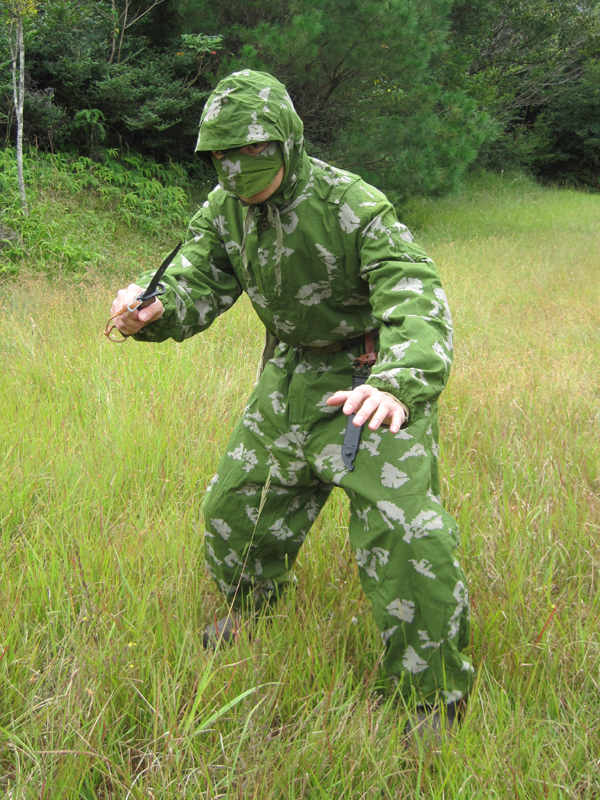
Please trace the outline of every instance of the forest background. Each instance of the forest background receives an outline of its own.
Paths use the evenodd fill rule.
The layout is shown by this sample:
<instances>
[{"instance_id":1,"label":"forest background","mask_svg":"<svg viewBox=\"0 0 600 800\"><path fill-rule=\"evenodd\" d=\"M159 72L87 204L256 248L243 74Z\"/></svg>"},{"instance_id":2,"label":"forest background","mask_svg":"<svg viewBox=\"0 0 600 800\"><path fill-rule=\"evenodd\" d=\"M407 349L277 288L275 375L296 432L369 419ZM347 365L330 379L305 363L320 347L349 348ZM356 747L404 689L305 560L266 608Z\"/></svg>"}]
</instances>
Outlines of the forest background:
<instances>
[{"instance_id":1,"label":"forest background","mask_svg":"<svg viewBox=\"0 0 600 800\"><path fill-rule=\"evenodd\" d=\"M178 185L190 194L210 178L193 155L201 107L216 82L234 69L248 67L269 71L286 84L306 127L309 152L356 172L385 189L399 205L413 195L440 195L454 188L471 166L525 169L541 179L598 188L600 179L600 7L597 0L365 0L221 0L0 0L4 24L0 26L0 136L7 148L16 138L10 39L22 22L24 39L24 139L38 151L91 160L115 173L148 172L161 186ZM15 243L15 221L4 202L4 244ZM147 165L168 164L167 172ZM6 176L0 188L9 191Z\"/></svg>"}]
</instances>

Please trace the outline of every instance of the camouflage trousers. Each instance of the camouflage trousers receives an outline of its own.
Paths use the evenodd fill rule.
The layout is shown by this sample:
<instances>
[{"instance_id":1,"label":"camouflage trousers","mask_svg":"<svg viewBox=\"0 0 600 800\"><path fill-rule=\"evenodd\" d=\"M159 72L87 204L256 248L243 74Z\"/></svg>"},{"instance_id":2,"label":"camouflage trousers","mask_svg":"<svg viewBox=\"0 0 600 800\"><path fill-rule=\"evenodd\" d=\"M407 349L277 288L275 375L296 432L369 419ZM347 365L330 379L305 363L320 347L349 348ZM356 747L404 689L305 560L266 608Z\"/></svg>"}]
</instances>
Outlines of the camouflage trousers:
<instances>
[{"instance_id":1,"label":"camouflage trousers","mask_svg":"<svg viewBox=\"0 0 600 800\"><path fill-rule=\"evenodd\" d=\"M440 692L447 703L466 696L473 681L473 670L469 658L460 652L469 644L469 599L466 579L454 554L459 541L457 523L442 507L438 496L437 437L437 409L393 435L386 427L372 433L365 425L354 471L347 471L342 462L341 449L347 418L340 409L327 406L325 401L337 390L351 388L355 352L343 351L318 357L307 351L281 345L269 361L237 425L204 500L206 564L214 579L236 608L249 599L276 593L278 585L288 579L289 571L310 528L334 486L341 486L349 496L351 507L349 538L355 553L362 587L369 598L385 649L383 666L398 682L404 696L432 701Z\"/></svg>"}]
</instances>

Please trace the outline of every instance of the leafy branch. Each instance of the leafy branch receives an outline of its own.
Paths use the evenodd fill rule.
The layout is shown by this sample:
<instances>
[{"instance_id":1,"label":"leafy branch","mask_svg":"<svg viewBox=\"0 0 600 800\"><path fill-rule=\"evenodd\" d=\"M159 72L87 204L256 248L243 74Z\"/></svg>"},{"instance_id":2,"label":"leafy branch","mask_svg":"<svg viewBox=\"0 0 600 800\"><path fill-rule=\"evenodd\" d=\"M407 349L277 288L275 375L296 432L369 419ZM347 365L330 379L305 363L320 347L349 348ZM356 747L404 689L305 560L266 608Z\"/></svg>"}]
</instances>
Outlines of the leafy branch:
<instances>
[{"instance_id":1,"label":"leafy branch","mask_svg":"<svg viewBox=\"0 0 600 800\"><path fill-rule=\"evenodd\" d=\"M143 10L141 10L130 19L129 16L133 4L133 0L124 0L124 8L119 12L117 8L116 0L111 0L112 15L114 22L113 29L111 54L109 60L109 64L112 64L116 56L116 64L120 63L123 43L125 32L145 16L157 6L164 2L164 0L154 0L150 6Z\"/></svg>"}]
</instances>

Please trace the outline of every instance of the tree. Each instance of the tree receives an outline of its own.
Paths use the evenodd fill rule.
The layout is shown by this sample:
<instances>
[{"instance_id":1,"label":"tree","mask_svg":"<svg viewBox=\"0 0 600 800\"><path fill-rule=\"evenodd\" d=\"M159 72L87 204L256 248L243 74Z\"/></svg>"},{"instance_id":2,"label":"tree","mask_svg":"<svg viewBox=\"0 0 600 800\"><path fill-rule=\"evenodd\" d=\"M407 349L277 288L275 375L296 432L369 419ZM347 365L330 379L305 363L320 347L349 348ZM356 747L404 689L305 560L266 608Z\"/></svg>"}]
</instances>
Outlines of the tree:
<instances>
[{"instance_id":1,"label":"tree","mask_svg":"<svg viewBox=\"0 0 600 800\"><path fill-rule=\"evenodd\" d=\"M182 36L179 25L171 25L172 0L156 4L150 10L151 0L129 8L128 21L134 20L145 8L149 12L138 19L123 38L119 63L119 36L115 42L110 0L45 0L28 34L26 29L27 67L24 110L23 139L56 150L74 150L101 159L105 148L130 149L151 155L159 160L172 159L190 164L200 173L204 169L193 153L202 105L214 82L212 73L221 48L220 37L199 34ZM0 33L0 133L7 131L14 117L12 103L8 104L10 77L9 60L1 57L8 49L7 26L0 26ZM113 64L108 63L115 44ZM117 7L123 9L122 0L117 0Z\"/></svg>"},{"instance_id":2,"label":"tree","mask_svg":"<svg viewBox=\"0 0 600 800\"><path fill-rule=\"evenodd\" d=\"M555 136L551 129L553 124L569 127L569 121L559 109L569 106L560 102L561 95L574 96L571 89L584 80L589 63L597 56L600 43L600 6L596 0L454 0L451 16L450 50L444 65L444 82L450 87L461 87L495 120L497 135L480 153L479 161L494 168L518 167L535 168L551 164L555 178L562 168L565 172L578 171L576 159L555 159L553 154L558 138L565 140L564 131ZM544 125L536 125L541 114ZM551 107L553 113L545 113Z\"/></svg>"},{"instance_id":3,"label":"tree","mask_svg":"<svg viewBox=\"0 0 600 800\"><path fill-rule=\"evenodd\" d=\"M154 0L148 7L139 9L134 2L134 0L123 0L122 4L122 8L118 8L116 0L111 0L111 16L113 23L112 44L109 64L113 63L116 55L116 63L120 64L125 32L147 15L157 6L164 2L164 0Z\"/></svg>"},{"instance_id":4,"label":"tree","mask_svg":"<svg viewBox=\"0 0 600 800\"><path fill-rule=\"evenodd\" d=\"M558 87L575 82L584 74L587 57L600 41L600 8L596 0L456 0L452 9L452 61L448 65L447 76L462 86L500 121L507 123L533 108L543 105L548 98L554 96Z\"/></svg>"},{"instance_id":5,"label":"tree","mask_svg":"<svg viewBox=\"0 0 600 800\"><path fill-rule=\"evenodd\" d=\"M421 191L443 191L450 188L467 167L490 130L489 122L459 86L448 93L440 83L439 73L447 47L452 0L321 0L225 0L217 5L206 0L187 0L186 13L224 34L225 55L219 66L219 75L244 66L269 71L285 83L303 121L311 152L350 168L396 194L396 199Z\"/></svg>"},{"instance_id":6,"label":"tree","mask_svg":"<svg viewBox=\"0 0 600 800\"><path fill-rule=\"evenodd\" d=\"M27 17L37 14L37 6L35 0L2 0L0 7L7 18L9 29L9 42L12 70L13 98L15 110L17 130L17 140L16 144L18 179L19 190L23 212L27 216L28 212L23 165L23 113L25 93L25 62L24 21Z\"/></svg>"},{"instance_id":7,"label":"tree","mask_svg":"<svg viewBox=\"0 0 600 800\"><path fill-rule=\"evenodd\" d=\"M563 178L600 189L600 60L588 62L580 79L565 86L548 100L529 130L523 156L526 165L538 175L554 180Z\"/></svg>"}]
</instances>

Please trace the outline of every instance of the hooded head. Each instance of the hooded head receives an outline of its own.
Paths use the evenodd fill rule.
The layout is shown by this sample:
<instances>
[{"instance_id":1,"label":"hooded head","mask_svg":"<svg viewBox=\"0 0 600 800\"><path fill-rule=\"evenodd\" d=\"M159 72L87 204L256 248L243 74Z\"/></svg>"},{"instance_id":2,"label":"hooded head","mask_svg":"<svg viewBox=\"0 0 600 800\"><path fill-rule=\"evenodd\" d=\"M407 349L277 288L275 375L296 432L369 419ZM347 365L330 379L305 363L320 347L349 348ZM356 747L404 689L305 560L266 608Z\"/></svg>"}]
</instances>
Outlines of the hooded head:
<instances>
[{"instance_id":1,"label":"hooded head","mask_svg":"<svg viewBox=\"0 0 600 800\"><path fill-rule=\"evenodd\" d=\"M257 142L277 142L283 158L284 170L283 181L277 193L278 198L289 199L302 172L302 166L306 157L303 136L303 125L283 84L267 73L244 70L232 74L220 82L208 100L202 114L196 151L205 163L212 165L210 151L223 151L240 148Z\"/></svg>"}]
</instances>

